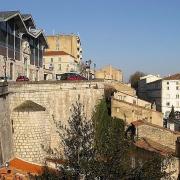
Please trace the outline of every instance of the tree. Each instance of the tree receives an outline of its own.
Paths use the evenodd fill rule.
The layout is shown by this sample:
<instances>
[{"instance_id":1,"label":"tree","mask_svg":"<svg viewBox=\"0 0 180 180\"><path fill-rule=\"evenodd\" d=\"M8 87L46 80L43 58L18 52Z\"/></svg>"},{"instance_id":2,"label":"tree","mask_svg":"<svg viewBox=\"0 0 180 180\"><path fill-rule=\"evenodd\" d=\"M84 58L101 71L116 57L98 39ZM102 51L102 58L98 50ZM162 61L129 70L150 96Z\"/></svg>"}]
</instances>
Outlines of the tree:
<instances>
[{"instance_id":1,"label":"tree","mask_svg":"<svg viewBox=\"0 0 180 180\"><path fill-rule=\"evenodd\" d=\"M175 113L174 106L172 106L171 111L169 115L169 119L170 121L174 121L175 119Z\"/></svg>"},{"instance_id":2,"label":"tree","mask_svg":"<svg viewBox=\"0 0 180 180\"><path fill-rule=\"evenodd\" d=\"M96 111L93 118L95 126L95 143L96 155L98 159L98 164L97 168L98 172L97 177L100 177L104 180L119 179L123 178L130 168L130 159L128 155L130 150L128 141L124 138L125 136L124 132L125 130L125 126L124 121L121 120L116 118L112 118L108 113L106 101L103 99L100 103L96 108Z\"/></svg>"},{"instance_id":3,"label":"tree","mask_svg":"<svg viewBox=\"0 0 180 180\"><path fill-rule=\"evenodd\" d=\"M129 83L131 83L131 87L133 87L136 91L138 88L138 81L141 79L139 78L145 76L145 73L138 71L135 72L135 73L131 75L129 79Z\"/></svg>"},{"instance_id":4,"label":"tree","mask_svg":"<svg viewBox=\"0 0 180 180\"><path fill-rule=\"evenodd\" d=\"M72 114L68 122L69 127L64 128L59 124L57 124L57 129L63 144L64 152L63 156L65 160L62 166L59 167L58 172L47 171L43 174L42 179L55 179L64 180L68 179L79 180L83 176L85 180L93 180L97 179L102 180L133 180L148 179L149 177L153 177L153 179L159 179L168 175L165 170L161 171L162 167L168 163L164 163L165 158L161 156L157 156L154 154L153 158L149 159L142 164L137 164L137 167L132 167L131 163L132 159L131 154L135 152L136 148L134 146L134 142L126 138L125 131L125 124L123 120L109 116L107 108L106 100L102 99L96 108L91 120L87 119L84 113L84 109L81 103L77 103L73 105L71 110ZM58 161L58 155L54 158Z\"/></svg>"}]
</instances>

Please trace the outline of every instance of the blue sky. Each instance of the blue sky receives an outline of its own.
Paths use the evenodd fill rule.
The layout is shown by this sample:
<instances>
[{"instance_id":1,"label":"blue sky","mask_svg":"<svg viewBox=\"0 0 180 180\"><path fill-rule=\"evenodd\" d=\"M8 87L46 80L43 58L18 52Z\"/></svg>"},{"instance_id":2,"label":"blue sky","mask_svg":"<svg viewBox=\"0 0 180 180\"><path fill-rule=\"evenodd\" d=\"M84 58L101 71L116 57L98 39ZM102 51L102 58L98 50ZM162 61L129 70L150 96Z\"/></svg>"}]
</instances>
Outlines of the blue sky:
<instances>
[{"instance_id":1,"label":"blue sky","mask_svg":"<svg viewBox=\"0 0 180 180\"><path fill-rule=\"evenodd\" d=\"M148 73L152 73L166 75L180 72L180 0L53 0L49 1L43 0L1 0L0 10L19 10L23 13L31 13L38 27L45 29L46 34L59 33L79 33L82 43L84 60L92 59L97 65L97 67L101 67L104 65L111 64L119 68L124 72L125 78L127 80L130 74L138 70Z\"/></svg>"}]
</instances>

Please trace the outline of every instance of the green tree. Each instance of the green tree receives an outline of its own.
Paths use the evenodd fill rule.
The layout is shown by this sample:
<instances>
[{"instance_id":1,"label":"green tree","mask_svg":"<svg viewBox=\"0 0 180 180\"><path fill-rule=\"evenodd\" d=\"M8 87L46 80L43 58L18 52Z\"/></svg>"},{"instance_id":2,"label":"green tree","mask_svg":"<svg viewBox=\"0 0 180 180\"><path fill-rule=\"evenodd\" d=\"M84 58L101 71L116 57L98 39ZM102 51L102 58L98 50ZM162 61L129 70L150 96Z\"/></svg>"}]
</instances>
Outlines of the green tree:
<instances>
[{"instance_id":1,"label":"green tree","mask_svg":"<svg viewBox=\"0 0 180 180\"><path fill-rule=\"evenodd\" d=\"M138 81L141 79L139 78L145 76L145 73L138 71L135 72L135 73L131 75L129 79L129 83L131 83L131 87L133 87L136 91L138 88Z\"/></svg>"},{"instance_id":2,"label":"green tree","mask_svg":"<svg viewBox=\"0 0 180 180\"><path fill-rule=\"evenodd\" d=\"M156 156L156 154L150 159L142 164L137 163L136 167L132 167L131 164L132 157L131 154L136 152L136 148L134 147L134 143L126 138L125 133L125 126L124 121L117 118L112 118L108 113L106 101L105 99L102 99L96 108L91 120L88 120L85 115L83 106L79 103L74 104L71 109L72 115L68 122L69 126L67 128L63 128L60 124L57 124L57 128L61 139L63 143L65 163L59 168L58 173L53 173L47 170L43 175L43 179L51 180L52 178L57 179L68 179L68 178L76 180L83 176L87 180L99 179L100 180L134 180L147 179L151 176L153 180L159 179L163 177L169 177L165 170L161 171L168 163L163 163L165 159L163 156ZM54 158L58 160L58 156Z\"/></svg>"}]
</instances>

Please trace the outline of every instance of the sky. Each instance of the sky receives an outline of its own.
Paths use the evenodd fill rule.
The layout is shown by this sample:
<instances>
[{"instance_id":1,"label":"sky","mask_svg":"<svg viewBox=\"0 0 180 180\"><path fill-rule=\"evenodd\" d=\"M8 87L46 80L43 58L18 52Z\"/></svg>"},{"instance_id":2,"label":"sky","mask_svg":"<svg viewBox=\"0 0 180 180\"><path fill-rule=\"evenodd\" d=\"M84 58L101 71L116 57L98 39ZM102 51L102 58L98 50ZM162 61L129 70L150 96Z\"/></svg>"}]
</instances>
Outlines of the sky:
<instances>
[{"instance_id":1,"label":"sky","mask_svg":"<svg viewBox=\"0 0 180 180\"><path fill-rule=\"evenodd\" d=\"M97 66L97 68L110 64L122 70L126 81L127 81L129 76L136 71L141 71L148 74L159 74L163 76L180 72L180 0L49 0L1 0L0 7L0 11L13 10L18 10L22 13L31 13L36 23L37 27L45 30L45 34L49 35L55 33L66 33L64 34L74 33L80 35L83 51L83 59L87 60L91 59Z\"/></svg>"}]
</instances>

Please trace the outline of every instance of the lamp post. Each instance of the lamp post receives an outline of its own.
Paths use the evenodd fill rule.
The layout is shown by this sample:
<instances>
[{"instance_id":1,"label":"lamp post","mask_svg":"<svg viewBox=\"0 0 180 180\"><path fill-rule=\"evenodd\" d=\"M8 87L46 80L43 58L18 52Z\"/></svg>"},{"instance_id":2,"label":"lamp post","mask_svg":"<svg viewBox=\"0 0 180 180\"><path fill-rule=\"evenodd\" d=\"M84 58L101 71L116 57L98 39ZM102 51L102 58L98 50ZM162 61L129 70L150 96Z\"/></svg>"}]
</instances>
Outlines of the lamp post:
<instances>
[{"instance_id":1,"label":"lamp post","mask_svg":"<svg viewBox=\"0 0 180 180\"><path fill-rule=\"evenodd\" d=\"M94 78L95 80L95 75L96 65L94 62Z\"/></svg>"},{"instance_id":2,"label":"lamp post","mask_svg":"<svg viewBox=\"0 0 180 180\"><path fill-rule=\"evenodd\" d=\"M4 67L3 65L4 73L5 81L7 81L7 71L6 73L7 69L7 64L6 60L7 62L7 57L2 58L4 59Z\"/></svg>"},{"instance_id":3,"label":"lamp post","mask_svg":"<svg viewBox=\"0 0 180 180\"><path fill-rule=\"evenodd\" d=\"M93 61L89 60L87 61L86 62L86 66L87 78L89 81L90 77L90 67L92 62Z\"/></svg>"}]
</instances>

